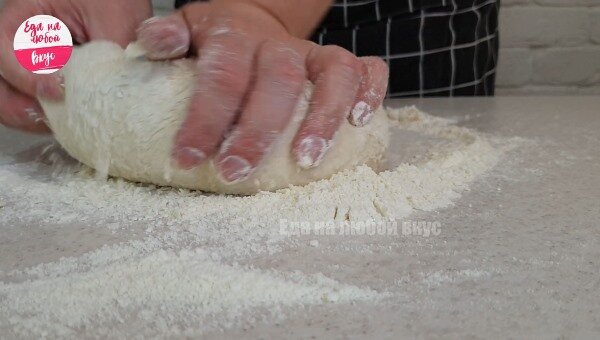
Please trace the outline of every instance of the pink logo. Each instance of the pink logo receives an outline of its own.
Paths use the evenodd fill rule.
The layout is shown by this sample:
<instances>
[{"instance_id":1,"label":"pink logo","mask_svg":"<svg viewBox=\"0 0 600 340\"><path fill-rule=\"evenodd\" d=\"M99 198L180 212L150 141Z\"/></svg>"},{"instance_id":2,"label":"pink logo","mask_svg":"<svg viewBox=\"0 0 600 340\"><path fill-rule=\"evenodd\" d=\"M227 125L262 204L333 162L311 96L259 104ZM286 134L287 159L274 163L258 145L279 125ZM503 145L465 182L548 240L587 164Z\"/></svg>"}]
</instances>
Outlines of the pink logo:
<instances>
[{"instance_id":1,"label":"pink logo","mask_svg":"<svg viewBox=\"0 0 600 340\"><path fill-rule=\"evenodd\" d=\"M68 61L71 55L73 43L70 31L64 23L55 17L47 15L38 15L30 18L21 24L15 35L13 46L15 55L20 64L26 69L37 74L47 74L55 72L61 69Z\"/></svg>"}]
</instances>

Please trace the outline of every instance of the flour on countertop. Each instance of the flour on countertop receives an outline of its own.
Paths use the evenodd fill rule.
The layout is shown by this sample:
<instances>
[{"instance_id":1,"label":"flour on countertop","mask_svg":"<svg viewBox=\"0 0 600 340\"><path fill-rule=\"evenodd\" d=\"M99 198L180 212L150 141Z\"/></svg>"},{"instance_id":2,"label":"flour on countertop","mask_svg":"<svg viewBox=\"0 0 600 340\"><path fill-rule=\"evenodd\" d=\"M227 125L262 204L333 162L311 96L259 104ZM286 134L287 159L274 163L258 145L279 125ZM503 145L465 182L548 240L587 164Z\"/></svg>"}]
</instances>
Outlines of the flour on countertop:
<instances>
[{"instance_id":1,"label":"flour on countertop","mask_svg":"<svg viewBox=\"0 0 600 340\"><path fill-rule=\"evenodd\" d=\"M219 327L226 327L245 314L252 315L252 309L267 308L275 311L282 306L298 306L329 303L347 303L357 300L379 300L383 295L371 290L345 285L320 275L312 276L292 275L243 268L238 265L222 265L201 250L176 252L161 250L140 258L128 258L107 266L97 266L93 270L56 277L47 277L23 284L7 284L0 286L3 302L10 312L6 319L19 333L45 334L50 330L53 337L76 336L73 330L88 326L93 323L127 322L129 327L131 323L148 323L165 329L159 329L161 334L178 335L194 335L197 327L212 317L220 317ZM101 332L111 337L124 335L101 327ZM204 325L208 329L212 325Z\"/></svg>"},{"instance_id":2,"label":"flour on countertop","mask_svg":"<svg viewBox=\"0 0 600 340\"><path fill-rule=\"evenodd\" d=\"M427 115L412 107L387 111L396 135L418 135L428 141L426 148L411 155L389 160L389 170L377 173L365 165L304 187L296 187L244 197L216 195L132 183L117 179L105 181L95 180L91 170L77 166L54 167L53 174L40 177L38 169L30 163L0 166L0 226L16 221L33 225L56 226L74 224L95 228L108 228L116 234L141 229L142 239L105 246L80 256L0 273L0 333L20 336L75 337L82 330L95 336L128 336L125 325L143 330L147 335L196 336L206 331L256 322L260 314L272 319L283 317L290 308L331 303L352 303L358 301L376 301L385 297L387 293L332 280L323 275L282 272L249 267L238 263L258 254L276 254L292 244L325 249L314 234L308 242L297 243L295 238L280 231L281 220L311 222L344 221L367 221L382 222L406 218L414 211L432 211L450 206L473 181L495 166L505 152L515 145L508 140L486 136L469 129L454 125L452 121ZM62 158L52 154L55 165Z\"/></svg>"}]
</instances>

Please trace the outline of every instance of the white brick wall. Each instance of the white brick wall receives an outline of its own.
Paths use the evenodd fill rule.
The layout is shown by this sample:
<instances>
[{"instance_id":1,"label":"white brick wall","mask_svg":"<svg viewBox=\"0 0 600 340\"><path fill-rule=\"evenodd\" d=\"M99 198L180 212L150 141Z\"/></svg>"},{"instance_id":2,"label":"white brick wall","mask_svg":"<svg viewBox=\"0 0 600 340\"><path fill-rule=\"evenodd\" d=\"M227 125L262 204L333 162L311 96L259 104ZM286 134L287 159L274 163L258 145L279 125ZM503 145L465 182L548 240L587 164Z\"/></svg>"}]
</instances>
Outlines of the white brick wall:
<instances>
[{"instance_id":1,"label":"white brick wall","mask_svg":"<svg viewBox=\"0 0 600 340\"><path fill-rule=\"evenodd\" d=\"M600 94L600 0L503 0L500 20L501 46L497 85L499 94L546 94L565 93Z\"/></svg>"},{"instance_id":2,"label":"white brick wall","mask_svg":"<svg viewBox=\"0 0 600 340\"><path fill-rule=\"evenodd\" d=\"M497 85L499 94L554 94L559 93L580 94L600 94L600 0L502 0L501 16L500 20L501 46ZM159 14L166 13L171 7L174 0L152 0Z\"/></svg>"}]
</instances>

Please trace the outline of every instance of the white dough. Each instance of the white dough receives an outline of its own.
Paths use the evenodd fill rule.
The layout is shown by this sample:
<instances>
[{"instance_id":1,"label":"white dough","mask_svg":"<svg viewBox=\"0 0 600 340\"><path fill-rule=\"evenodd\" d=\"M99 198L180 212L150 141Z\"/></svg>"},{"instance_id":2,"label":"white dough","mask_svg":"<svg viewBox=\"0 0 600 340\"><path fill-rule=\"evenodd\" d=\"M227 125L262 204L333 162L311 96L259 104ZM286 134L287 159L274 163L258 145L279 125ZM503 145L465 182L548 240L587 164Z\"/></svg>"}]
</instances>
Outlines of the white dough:
<instances>
[{"instance_id":1,"label":"white dough","mask_svg":"<svg viewBox=\"0 0 600 340\"><path fill-rule=\"evenodd\" d=\"M94 42L75 49L69 62L64 69L66 98L64 102L41 102L50 126L57 140L68 153L81 162L95 169L102 175L109 175L135 181L221 193L248 194L263 190L270 191L294 185L304 185L313 181L327 178L341 170L353 168L361 164L377 164L388 144L388 122L384 112L377 112L372 122L363 128L356 128L345 121L335 138L330 149L319 167L307 170L299 168L291 154L291 142L308 108L309 87L299 103L292 121L251 177L244 181L232 184L222 183L211 161L195 169L186 171L172 167L171 154L174 138L186 114L196 73L191 60L181 60L173 62L151 62L127 53L117 45L109 42Z\"/></svg>"}]
</instances>

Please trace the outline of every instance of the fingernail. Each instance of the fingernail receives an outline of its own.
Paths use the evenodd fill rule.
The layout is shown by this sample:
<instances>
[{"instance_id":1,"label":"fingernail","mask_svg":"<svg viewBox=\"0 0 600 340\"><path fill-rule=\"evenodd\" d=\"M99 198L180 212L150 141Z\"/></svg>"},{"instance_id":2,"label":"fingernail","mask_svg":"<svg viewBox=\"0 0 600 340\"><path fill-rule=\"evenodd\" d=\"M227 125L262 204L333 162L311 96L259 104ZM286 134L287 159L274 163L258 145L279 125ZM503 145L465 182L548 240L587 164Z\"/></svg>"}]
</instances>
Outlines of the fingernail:
<instances>
[{"instance_id":1,"label":"fingernail","mask_svg":"<svg viewBox=\"0 0 600 340\"><path fill-rule=\"evenodd\" d=\"M63 75L62 71L59 71L56 76L58 81L58 84L63 91L64 91L65 87L65 82L64 73Z\"/></svg>"},{"instance_id":2,"label":"fingernail","mask_svg":"<svg viewBox=\"0 0 600 340\"><path fill-rule=\"evenodd\" d=\"M159 16L153 16L155 17L151 17L143 21L141 25L139 26L142 26L150 24L157 21L162 17Z\"/></svg>"},{"instance_id":3,"label":"fingernail","mask_svg":"<svg viewBox=\"0 0 600 340\"><path fill-rule=\"evenodd\" d=\"M331 143L320 137L312 135L305 138L300 142L299 147L297 153L297 164L302 168L306 169L318 166L325 154L329 148Z\"/></svg>"},{"instance_id":4,"label":"fingernail","mask_svg":"<svg viewBox=\"0 0 600 340\"><path fill-rule=\"evenodd\" d=\"M154 31L154 24L161 21L161 17L156 16L147 19L142 22L138 27L136 31L138 35L138 39L139 41L142 37L142 36Z\"/></svg>"},{"instance_id":5,"label":"fingernail","mask_svg":"<svg viewBox=\"0 0 600 340\"><path fill-rule=\"evenodd\" d=\"M45 99L57 101L64 99L64 80L61 80L60 77L52 76L39 81L36 88L37 96Z\"/></svg>"},{"instance_id":6,"label":"fingernail","mask_svg":"<svg viewBox=\"0 0 600 340\"><path fill-rule=\"evenodd\" d=\"M237 183L246 179L253 173L254 169L250 163L245 159L238 156L232 155L225 158L216 165L218 169L223 181L229 184Z\"/></svg>"},{"instance_id":7,"label":"fingernail","mask_svg":"<svg viewBox=\"0 0 600 340\"><path fill-rule=\"evenodd\" d=\"M32 122L37 123L42 122L44 119L42 115L36 109L32 107L28 107L30 108L26 108L25 111L29 120Z\"/></svg>"},{"instance_id":8,"label":"fingernail","mask_svg":"<svg viewBox=\"0 0 600 340\"><path fill-rule=\"evenodd\" d=\"M206 160L206 156L204 152L196 148L190 147L183 147L175 152L175 159L177 164L180 168L188 170L196 167Z\"/></svg>"},{"instance_id":9,"label":"fingernail","mask_svg":"<svg viewBox=\"0 0 600 340\"><path fill-rule=\"evenodd\" d=\"M374 113L370 105L363 101L359 101L355 106L351 112L351 123L356 126L363 126L367 124L371 119Z\"/></svg>"},{"instance_id":10,"label":"fingernail","mask_svg":"<svg viewBox=\"0 0 600 340\"><path fill-rule=\"evenodd\" d=\"M181 56L187 52L189 47L190 41L189 33L186 27L180 27L173 19L153 17L141 24L138 30L138 40L143 48L148 51L149 56L156 58L168 58Z\"/></svg>"}]
</instances>

